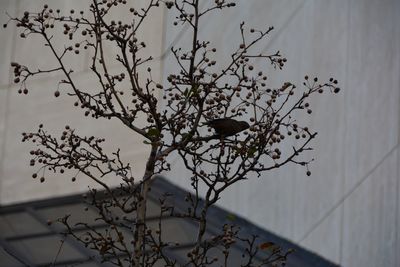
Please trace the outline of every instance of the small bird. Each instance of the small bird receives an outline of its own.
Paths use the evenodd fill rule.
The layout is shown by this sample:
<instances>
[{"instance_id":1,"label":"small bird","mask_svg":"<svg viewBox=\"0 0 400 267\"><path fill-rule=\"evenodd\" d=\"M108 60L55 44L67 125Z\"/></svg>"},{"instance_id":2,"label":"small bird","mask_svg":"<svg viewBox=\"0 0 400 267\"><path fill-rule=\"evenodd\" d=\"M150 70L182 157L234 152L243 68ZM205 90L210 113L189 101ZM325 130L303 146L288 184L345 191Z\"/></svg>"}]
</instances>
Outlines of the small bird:
<instances>
[{"instance_id":1,"label":"small bird","mask_svg":"<svg viewBox=\"0 0 400 267\"><path fill-rule=\"evenodd\" d=\"M231 136L249 128L251 126L245 121L239 121L229 118L222 118L218 119L214 119L206 122L205 125L209 126L209 127L213 128L218 135L226 137L227 136Z\"/></svg>"}]
</instances>

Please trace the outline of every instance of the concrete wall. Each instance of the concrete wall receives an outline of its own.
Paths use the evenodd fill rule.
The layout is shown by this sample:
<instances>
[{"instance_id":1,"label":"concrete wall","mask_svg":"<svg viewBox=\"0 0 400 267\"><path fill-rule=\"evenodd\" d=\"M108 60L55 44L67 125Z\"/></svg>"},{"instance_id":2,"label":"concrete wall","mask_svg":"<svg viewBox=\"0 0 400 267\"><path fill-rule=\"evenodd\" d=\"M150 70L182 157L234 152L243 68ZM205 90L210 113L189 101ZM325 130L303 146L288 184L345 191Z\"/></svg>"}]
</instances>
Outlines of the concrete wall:
<instances>
[{"instance_id":1,"label":"concrete wall","mask_svg":"<svg viewBox=\"0 0 400 267\"><path fill-rule=\"evenodd\" d=\"M329 259L344 266L400 266L400 232L399 136L400 110L400 0L239 0L237 6L221 16L208 18L200 32L201 36L211 40L219 50L221 60L229 52L238 36L238 25L244 19L250 27L275 26L275 31L261 49L273 52L278 49L289 59L283 71L271 73L272 82L291 81L299 83L305 74L326 79L333 75L340 81L341 93L335 96L322 96L314 102L314 112L311 118L304 118L312 128L319 132L312 155L317 160L311 165L312 177L307 177L302 169L292 166L265 174L261 179L252 179L228 190L223 196L220 205L244 216L253 222L304 246ZM65 179L55 177L42 184L30 178L32 170L28 168L28 152L31 146L20 142L20 133L34 129L43 122L55 134L67 123L85 133L117 137L108 147L128 146L124 156L134 162L138 172L142 171L147 149L127 130L114 131L115 126L83 118L82 111L73 109L67 98L57 99L51 96L59 78L39 78L31 84L30 97L17 95L15 86L11 84L10 61L18 60L35 64L47 64L46 49L37 50L35 44L18 39L14 28L0 30L0 203L4 204L86 190L89 181L83 178L78 183L65 183ZM152 40L152 52L166 55L165 60L155 64L165 78L172 64L169 45L187 43L187 31L172 27L173 14L169 13L164 19L161 11L149 26L146 36ZM44 1L11 0L0 2L0 11L7 10L11 14L41 7ZM77 70L76 78L87 87L91 85L88 72L88 55L83 55L72 62ZM167 174L172 182L188 187L187 177L178 158L172 158L173 171ZM84 5L80 0L57 0L50 3L68 8ZM8 20L3 12L0 18L1 24ZM160 29L164 22L165 43Z\"/></svg>"},{"instance_id":2,"label":"concrete wall","mask_svg":"<svg viewBox=\"0 0 400 267\"><path fill-rule=\"evenodd\" d=\"M208 18L200 33L201 38L212 40L212 45L220 49L219 60L237 45L240 21L246 21L248 27L275 26L275 30L268 41L261 46L261 50L273 52L279 49L289 60L283 71L270 72L271 82L293 81L299 84L305 74L326 79L333 75L340 81L341 93L335 96L324 95L315 100L312 118L299 118L307 121L310 127L319 132L311 155L317 159L311 166L312 176L307 178L303 169L292 166L267 173L260 179L251 179L228 190L222 197L220 205L249 219L257 224L304 246L331 260L344 266L400 266L399 256L399 203L399 162L400 22L400 1L360 0L307 0L301 1L244 0L236 1L237 7L220 16ZM166 45L174 42L178 46L190 43L188 32L181 33L167 26ZM187 176L180 161L176 158L174 168L169 175L171 181L188 186ZM174 64L172 58L166 58L166 65ZM174 17L170 15L167 22L171 24ZM164 73L169 73L166 67Z\"/></svg>"},{"instance_id":3,"label":"concrete wall","mask_svg":"<svg viewBox=\"0 0 400 267\"><path fill-rule=\"evenodd\" d=\"M29 95L18 95L19 86L12 83L13 77L9 62L14 61L36 68L52 68L55 63L49 49L45 47L39 37L24 39L19 38L19 31L10 24L8 28L0 30L0 160L0 203L4 205L16 202L38 199L86 191L89 186L97 185L84 176L78 176L76 182L71 182L72 173L64 176L55 176L48 173L48 178L43 185L37 180L30 178L35 169L29 167L29 151L35 147L31 144L21 142L21 132L35 131L40 123L44 124L46 130L50 133L59 136L66 124L76 129L80 135L94 135L106 138L105 149L109 151L115 151L121 147L125 148L122 152L122 158L132 163L134 173L139 177L144 173L144 168L148 146L144 145L141 139L116 120L96 120L84 116L84 111L73 106L75 99L65 95L70 91L64 88L60 89L61 97L55 99L54 95L58 82L63 78L63 74L56 74L37 76L28 84ZM6 11L12 16L23 14L24 10L33 11L40 11L45 3L55 10L59 8L67 13L73 8L77 12L81 10L87 11L91 1L72 0L68 1L63 0L47 1L11 0L9 1L0 1L0 18L1 24L6 23L8 19ZM139 33L147 42L147 52L157 58L162 54L163 26L163 9L159 8L147 22L146 32ZM99 86L90 70L89 54L82 49L80 55L67 59L67 64L75 70L74 77L79 87L89 90L97 90ZM115 58L116 49L108 46L105 51L106 55L110 60L109 68L110 72L117 73L119 65L110 61ZM161 62L159 58L152 65L154 79L159 81L161 73ZM115 18L124 18L129 19L129 8L125 8L111 15ZM60 50L67 42L64 37L56 35L57 45ZM146 4L148 0L136 0L129 3L128 7ZM111 185L119 185L119 180L107 179L106 182Z\"/></svg>"}]
</instances>

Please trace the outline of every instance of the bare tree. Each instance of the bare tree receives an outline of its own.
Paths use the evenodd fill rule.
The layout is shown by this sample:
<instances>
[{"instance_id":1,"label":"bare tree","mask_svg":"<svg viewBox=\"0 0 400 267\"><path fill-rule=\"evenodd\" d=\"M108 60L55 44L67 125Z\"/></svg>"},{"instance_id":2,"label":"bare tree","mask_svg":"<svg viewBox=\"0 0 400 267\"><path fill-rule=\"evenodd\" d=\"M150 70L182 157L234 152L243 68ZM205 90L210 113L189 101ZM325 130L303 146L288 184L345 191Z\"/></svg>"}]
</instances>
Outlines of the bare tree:
<instances>
[{"instance_id":1,"label":"bare tree","mask_svg":"<svg viewBox=\"0 0 400 267\"><path fill-rule=\"evenodd\" d=\"M27 66L13 62L15 82L20 84L20 93L28 94L28 83L31 77L56 72L63 72L64 78L58 83L69 88L69 96L76 99L75 106L83 109L85 114L96 119L114 119L145 139L150 149L143 177L134 177L129 163L122 162L120 150L108 155L102 147L103 138L80 136L76 130L67 125L60 136L53 136L40 125L38 131L23 134L23 141L33 141L37 146L31 153L30 165L37 166L33 179L48 169L58 175L69 169L76 170L76 175L86 175L104 188L108 198L101 197L98 190L89 190L88 202L97 208L99 219L109 225L108 231L102 233L83 222L79 224L87 228L84 235L77 235L67 216L59 220L67 229L66 233L100 253L104 261L109 261L118 266L151 266L161 263L166 266L204 266L216 263L227 266L232 243L243 242L247 245L241 266L261 266L283 264L288 253L275 246L268 255L256 263L255 256L260 250L271 249L272 243L256 241L256 237L241 237L235 225L225 225L219 235L206 239L208 209L219 200L223 191L234 184L255 174L259 176L264 172L293 163L306 167L307 176L311 174L308 168L310 162L301 158L304 151L311 150L310 143L317 133L305 126L299 125L295 118L301 112L312 113L308 98L323 91L340 92L333 77L326 82L319 82L317 78L310 79L306 76L301 89L289 81L276 88L269 87L265 70L270 65L277 70L282 69L287 60L278 52L263 54L255 49L255 45L265 40L274 28L260 29L247 28L244 23L238 24L241 41L224 62L216 62L217 48L212 46L212 41L199 38L199 22L209 15L235 6L234 2L215 0L200 9L198 0L149 0L145 8L129 7L126 0L93 0L88 13L72 10L65 14L46 5L38 12L25 12L22 17L10 17L10 22L14 22L21 30L22 39L39 34L59 64L53 68L34 71ZM138 38L138 31L144 27L151 11L156 8L174 9L178 14L173 25L180 27L188 25L191 32L191 47L175 47L171 49L178 67L169 71L165 85L152 79L152 69L148 66L155 58L146 51L146 43ZM158 229L151 229L146 223L146 204L151 183L160 174L170 170L169 157L173 153L178 153L185 166L192 174L189 178L194 191L185 198L190 207L186 212L176 212L164 199L160 199L161 208ZM176 245L162 238L162 221L166 216L194 220L198 226L196 242L186 256L186 263L179 263L168 255L167 249ZM89 50L91 57L90 69L95 75L98 86L95 91L79 87L64 61L68 56L80 53L83 48ZM110 72L109 59L105 55L105 46L110 44L119 49L115 59L124 70L119 73ZM116 21L108 18L112 9L130 8L131 16ZM55 31L62 31L71 42L59 47L53 37ZM103 181L106 176L120 177L121 181L119 188L112 188ZM220 249L222 257L211 257L210 250L216 247ZM113 208L124 214L123 218L116 218L112 214ZM146 117L147 125L138 125L138 118ZM122 232L127 229L132 235L132 243ZM205 194L201 198L200 187L205 188ZM156 97L161 90L162 99ZM215 129L213 134L206 130ZM55 96L61 95L57 89Z\"/></svg>"}]
</instances>

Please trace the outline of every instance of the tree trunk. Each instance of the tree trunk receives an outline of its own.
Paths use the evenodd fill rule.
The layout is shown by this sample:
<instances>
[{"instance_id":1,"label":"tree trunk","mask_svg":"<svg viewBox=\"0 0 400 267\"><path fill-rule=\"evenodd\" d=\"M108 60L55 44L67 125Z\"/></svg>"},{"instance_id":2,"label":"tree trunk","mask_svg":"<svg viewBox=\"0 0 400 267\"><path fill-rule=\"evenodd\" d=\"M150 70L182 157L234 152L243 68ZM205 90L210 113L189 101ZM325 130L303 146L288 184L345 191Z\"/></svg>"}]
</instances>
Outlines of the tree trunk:
<instances>
[{"instance_id":1,"label":"tree trunk","mask_svg":"<svg viewBox=\"0 0 400 267\"><path fill-rule=\"evenodd\" d=\"M134 267L144 266L145 262L145 254L144 256L145 248L145 236L146 226L145 228L147 196L154 173L156 153L157 151L157 145L152 145L151 152L146 164L146 167L142 182L141 188L141 192L137 210L137 215L135 235L135 239L134 254L132 258L133 264Z\"/></svg>"}]
</instances>

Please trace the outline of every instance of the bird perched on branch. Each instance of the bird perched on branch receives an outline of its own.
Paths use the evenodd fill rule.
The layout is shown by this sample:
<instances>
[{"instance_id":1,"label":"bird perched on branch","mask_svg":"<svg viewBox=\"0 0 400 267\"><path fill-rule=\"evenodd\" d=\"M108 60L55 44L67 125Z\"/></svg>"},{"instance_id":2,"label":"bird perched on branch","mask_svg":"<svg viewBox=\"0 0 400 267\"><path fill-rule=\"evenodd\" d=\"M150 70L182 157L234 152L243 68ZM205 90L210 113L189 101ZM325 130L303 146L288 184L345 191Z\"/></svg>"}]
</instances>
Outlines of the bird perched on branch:
<instances>
[{"instance_id":1,"label":"bird perched on branch","mask_svg":"<svg viewBox=\"0 0 400 267\"><path fill-rule=\"evenodd\" d=\"M214 129L216 133L217 134L225 137L234 135L240 132L249 128L250 126L247 122L243 121L239 121L229 118L219 118L221 119L216 119L208 121L204 124Z\"/></svg>"}]
</instances>

